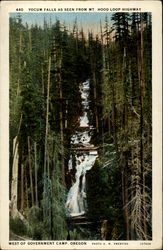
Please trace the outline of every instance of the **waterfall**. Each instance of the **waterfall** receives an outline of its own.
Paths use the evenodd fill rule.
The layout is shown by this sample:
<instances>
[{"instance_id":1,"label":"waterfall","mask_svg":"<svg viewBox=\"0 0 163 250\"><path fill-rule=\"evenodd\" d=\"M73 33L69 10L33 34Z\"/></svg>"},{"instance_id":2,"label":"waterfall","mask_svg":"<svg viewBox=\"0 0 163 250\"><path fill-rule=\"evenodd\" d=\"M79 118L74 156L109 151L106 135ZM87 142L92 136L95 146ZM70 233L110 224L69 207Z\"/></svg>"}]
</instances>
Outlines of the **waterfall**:
<instances>
[{"instance_id":1,"label":"waterfall","mask_svg":"<svg viewBox=\"0 0 163 250\"><path fill-rule=\"evenodd\" d=\"M89 99L90 84L89 79L80 85L80 90L82 101L83 110L83 114L80 118L80 124L79 128L71 138L71 147L76 149L75 162L76 173L75 176L75 181L68 192L67 197L66 206L69 216L76 216L85 214L87 209L86 194L86 172L92 168L98 155L97 151L93 144L90 143L91 137L91 132L93 128L89 123L88 113L89 107ZM73 166L72 161L72 155L71 153L68 165L69 170L71 170Z\"/></svg>"}]
</instances>

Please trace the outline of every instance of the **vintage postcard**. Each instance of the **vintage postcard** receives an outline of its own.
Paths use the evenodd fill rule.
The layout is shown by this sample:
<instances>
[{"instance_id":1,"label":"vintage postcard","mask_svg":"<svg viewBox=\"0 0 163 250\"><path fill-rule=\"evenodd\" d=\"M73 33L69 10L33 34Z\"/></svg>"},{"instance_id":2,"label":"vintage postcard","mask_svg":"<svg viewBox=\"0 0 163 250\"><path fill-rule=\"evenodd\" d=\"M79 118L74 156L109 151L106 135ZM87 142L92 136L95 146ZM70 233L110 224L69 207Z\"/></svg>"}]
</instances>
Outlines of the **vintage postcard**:
<instances>
[{"instance_id":1,"label":"vintage postcard","mask_svg":"<svg viewBox=\"0 0 163 250\"><path fill-rule=\"evenodd\" d=\"M1 208L0 213L1 249L162 249L162 176L161 172L162 166L162 80L161 76L162 34L162 9L160 1L21 1L2 1L1 6L1 83L0 114L1 118L0 131L0 181Z\"/></svg>"}]
</instances>

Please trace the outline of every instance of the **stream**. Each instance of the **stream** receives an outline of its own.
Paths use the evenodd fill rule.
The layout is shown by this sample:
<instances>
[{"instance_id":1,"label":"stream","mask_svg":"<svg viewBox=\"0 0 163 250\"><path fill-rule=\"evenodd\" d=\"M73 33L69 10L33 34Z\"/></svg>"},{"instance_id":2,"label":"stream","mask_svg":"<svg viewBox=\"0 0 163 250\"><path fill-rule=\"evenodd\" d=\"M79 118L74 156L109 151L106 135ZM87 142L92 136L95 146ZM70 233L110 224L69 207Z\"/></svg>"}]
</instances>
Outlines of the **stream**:
<instances>
[{"instance_id":1,"label":"stream","mask_svg":"<svg viewBox=\"0 0 163 250\"><path fill-rule=\"evenodd\" d=\"M78 129L71 138L71 148L76 152L75 157L75 169L76 171L75 176L75 180L68 192L67 197L66 206L68 214L70 217L83 215L87 212L86 189L86 172L92 168L98 155L96 148L93 144L90 143L91 139L91 135L94 128L89 122L88 111L89 113L89 100L90 84L89 80L88 80L80 84L80 90L82 101L83 110L83 114L80 118L80 125ZM73 156L71 152L70 157L68 164L69 171L71 171L73 167Z\"/></svg>"}]
</instances>

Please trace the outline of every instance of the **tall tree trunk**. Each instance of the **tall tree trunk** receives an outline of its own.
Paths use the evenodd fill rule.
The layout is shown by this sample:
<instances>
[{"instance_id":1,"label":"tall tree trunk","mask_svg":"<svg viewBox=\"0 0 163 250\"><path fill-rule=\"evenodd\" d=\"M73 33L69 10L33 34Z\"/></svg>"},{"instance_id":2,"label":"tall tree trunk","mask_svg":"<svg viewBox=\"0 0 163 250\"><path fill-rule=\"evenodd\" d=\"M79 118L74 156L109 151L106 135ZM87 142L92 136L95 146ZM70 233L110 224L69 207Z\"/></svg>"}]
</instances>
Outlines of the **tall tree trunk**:
<instances>
[{"instance_id":1,"label":"tall tree trunk","mask_svg":"<svg viewBox=\"0 0 163 250\"><path fill-rule=\"evenodd\" d=\"M26 194L26 207L28 209L29 208L29 199L28 199L28 183L27 183L27 174L25 170L25 194ZM25 169L26 170L26 169Z\"/></svg>"},{"instance_id":2,"label":"tall tree trunk","mask_svg":"<svg viewBox=\"0 0 163 250\"><path fill-rule=\"evenodd\" d=\"M11 201L12 207L11 214L14 218L15 217L15 213L17 209L18 190L18 164L19 160L18 147L17 136L16 136L13 141L13 158L12 171L12 175L11 192Z\"/></svg>"},{"instance_id":3,"label":"tall tree trunk","mask_svg":"<svg viewBox=\"0 0 163 250\"><path fill-rule=\"evenodd\" d=\"M130 226L130 232L131 238L130 238L131 240L135 240L134 224L134 219L132 215L132 212L134 208L133 201L135 194L135 189L134 191L135 187L134 182L136 164L135 159L136 149L134 148L132 148L131 157L131 167L132 165L131 172L131 192L130 190L131 200L132 202L130 206L131 206L131 212L130 217L131 215ZM136 156L137 158L137 155Z\"/></svg>"},{"instance_id":4,"label":"tall tree trunk","mask_svg":"<svg viewBox=\"0 0 163 250\"><path fill-rule=\"evenodd\" d=\"M96 124L96 129L98 133L99 131L99 122L98 118L97 103L97 85L96 80L95 69L94 68L96 67L93 67L93 73L92 71L93 75L93 84L94 94L95 108L94 106L95 110L95 114Z\"/></svg>"},{"instance_id":5,"label":"tall tree trunk","mask_svg":"<svg viewBox=\"0 0 163 250\"><path fill-rule=\"evenodd\" d=\"M65 121L65 128L67 128L68 124L66 123L68 123L67 119L68 115L68 100L66 100L66 108Z\"/></svg>"},{"instance_id":6,"label":"tall tree trunk","mask_svg":"<svg viewBox=\"0 0 163 250\"><path fill-rule=\"evenodd\" d=\"M42 65L41 73L41 77L42 91L43 96L45 91L44 88L45 90L44 81L44 70Z\"/></svg>"},{"instance_id":7,"label":"tall tree trunk","mask_svg":"<svg viewBox=\"0 0 163 250\"><path fill-rule=\"evenodd\" d=\"M111 126L110 113L108 116L108 134L110 137L111 133Z\"/></svg>"},{"instance_id":8,"label":"tall tree trunk","mask_svg":"<svg viewBox=\"0 0 163 250\"><path fill-rule=\"evenodd\" d=\"M126 153L123 152L121 155L121 165L123 166L122 169L122 196L124 212L125 232L126 230L126 239L128 240L130 239L129 228L129 219L128 202L129 202L128 195L128 174L127 167L128 169L127 162L127 158Z\"/></svg>"},{"instance_id":9,"label":"tall tree trunk","mask_svg":"<svg viewBox=\"0 0 163 250\"><path fill-rule=\"evenodd\" d=\"M31 151L30 142L29 135L27 139L28 139L28 154L29 168L30 183L31 196L32 200L32 206L34 206L34 197L33 182L32 170L31 155Z\"/></svg>"},{"instance_id":10,"label":"tall tree trunk","mask_svg":"<svg viewBox=\"0 0 163 250\"><path fill-rule=\"evenodd\" d=\"M125 217L126 233L126 237L128 241L130 239L129 230L129 218L128 203L129 202L128 197L128 170L127 172L128 166L128 159L126 155L125 154L124 165L125 165L124 168L124 211Z\"/></svg>"},{"instance_id":11,"label":"tall tree trunk","mask_svg":"<svg viewBox=\"0 0 163 250\"><path fill-rule=\"evenodd\" d=\"M24 165L22 162L21 167L21 199L20 210L23 211L24 205Z\"/></svg>"},{"instance_id":12,"label":"tall tree trunk","mask_svg":"<svg viewBox=\"0 0 163 250\"><path fill-rule=\"evenodd\" d=\"M140 72L140 103L141 107L140 124L141 138L140 155L141 169L141 173L142 197L142 222L144 233L144 239L146 239L147 235L146 217L145 210L146 212L145 203L145 183L144 164L144 124L144 102L145 90L145 86L144 67L144 40L143 36L144 28L144 23L142 13L141 16L141 26L140 30L141 36L140 55L140 63L141 67Z\"/></svg>"},{"instance_id":13,"label":"tall tree trunk","mask_svg":"<svg viewBox=\"0 0 163 250\"><path fill-rule=\"evenodd\" d=\"M101 37L101 41L102 55L103 69L106 69L106 65L105 56L106 58L105 53L104 46L103 37L103 33L101 21L100 20L100 25Z\"/></svg>"},{"instance_id":14,"label":"tall tree trunk","mask_svg":"<svg viewBox=\"0 0 163 250\"><path fill-rule=\"evenodd\" d=\"M51 57L49 57L48 73L47 91L46 106L46 121L45 136L45 140L44 155L44 178L48 177L47 176L47 140L49 129L49 103L50 87L50 79L51 63ZM45 178L44 181L45 183Z\"/></svg>"},{"instance_id":15,"label":"tall tree trunk","mask_svg":"<svg viewBox=\"0 0 163 250\"><path fill-rule=\"evenodd\" d=\"M51 74L50 76L51 68L51 57L49 57L48 70L48 74L47 89L46 106L46 119L45 136L44 154L44 162L43 183L43 199L44 203L43 204L43 220L46 221L48 212L47 209L47 205L45 201L49 201L48 198L49 198L48 195L49 179L48 178L49 169L48 158L48 154L47 145L48 141L49 125L49 107L50 89L50 80Z\"/></svg>"},{"instance_id":16,"label":"tall tree trunk","mask_svg":"<svg viewBox=\"0 0 163 250\"><path fill-rule=\"evenodd\" d=\"M128 193L128 177L129 179L128 172L128 150L129 152L128 145L128 110L127 91L127 87L128 89L127 83L127 79L126 81L127 75L127 60L126 51L126 47L124 47L123 54L123 59L122 76L123 84L124 100L123 119L122 119L124 135L123 148L124 162L123 167L124 165L124 200L125 204L124 211L125 216L126 232L126 237L128 241L130 238L130 236L129 231L130 233L129 226L129 217L128 204L129 200Z\"/></svg>"},{"instance_id":17,"label":"tall tree trunk","mask_svg":"<svg viewBox=\"0 0 163 250\"><path fill-rule=\"evenodd\" d=\"M38 194L37 179L37 146L35 141L34 145L35 159L35 201L37 207L38 205Z\"/></svg>"},{"instance_id":18,"label":"tall tree trunk","mask_svg":"<svg viewBox=\"0 0 163 250\"><path fill-rule=\"evenodd\" d=\"M128 190L127 183L128 185L127 180L127 176L126 165L122 171L122 196L124 211L124 217L125 227L126 235L126 239L129 240L129 222L128 207ZM125 160L123 158L123 164L125 164Z\"/></svg>"},{"instance_id":19,"label":"tall tree trunk","mask_svg":"<svg viewBox=\"0 0 163 250\"><path fill-rule=\"evenodd\" d=\"M22 47L22 35L20 31L19 42L19 52L18 67L18 73L17 88L17 97L19 95L20 91L20 80L21 66L21 53L23 52Z\"/></svg>"},{"instance_id":20,"label":"tall tree trunk","mask_svg":"<svg viewBox=\"0 0 163 250\"><path fill-rule=\"evenodd\" d=\"M64 186L65 186L65 168L64 151L64 133L63 116L63 94L62 87L61 72L58 73L59 86L59 90L60 106L60 113L59 111L60 117L60 127L61 143L61 152L62 160L61 158L62 164L62 178ZM61 53L59 60L59 69L61 70L62 55Z\"/></svg>"},{"instance_id":21,"label":"tall tree trunk","mask_svg":"<svg viewBox=\"0 0 163 250\"><path fill-rule=\"evenodd\" d=\"M111 83L112 91L112 116L113 128L114 142L116 149L116 151L118 151L117 138L117 122L116 107L115 92L115 90L114 83Z\"/></svg>"}]
</instances>

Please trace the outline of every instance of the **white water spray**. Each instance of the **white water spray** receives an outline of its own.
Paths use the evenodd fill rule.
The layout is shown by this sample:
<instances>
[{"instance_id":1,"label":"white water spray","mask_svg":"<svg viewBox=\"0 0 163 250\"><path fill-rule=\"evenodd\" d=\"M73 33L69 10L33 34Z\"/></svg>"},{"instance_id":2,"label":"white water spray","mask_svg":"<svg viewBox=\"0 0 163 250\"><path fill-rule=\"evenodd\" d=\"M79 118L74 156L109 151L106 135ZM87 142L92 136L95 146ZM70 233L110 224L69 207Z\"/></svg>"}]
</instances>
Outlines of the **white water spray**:
<instances>
[{"instance_id":1,"label":"white water spray","mask_svg":"<svg viewBox=\"0 0 163 250\"><path fill-rule=\"evenodd\" d=\"M86 213L87 206L86 197L86 172L92 168L98 155L97 150L94 149L94 145L90 143L91 137L90 132L93 127L89 125L88 113L89 107L89 99L88 101L90 87L89 83L89 79L80 85L80 91L82 99L83 110L83 114L80 118L80 124L79 131L75 131L77 132L72 136L71 141L71 146L76 149L75 164L76 172L75 177L75 181L71 187L67 195L66 207L68 212L70 216L77 216L82 215ZM72 161L72 155L70 155L69 163L68 164L69 170L71 170L73 166ZM80 147L81 151L76 148Z\"/></svg>"}]
</instances>

